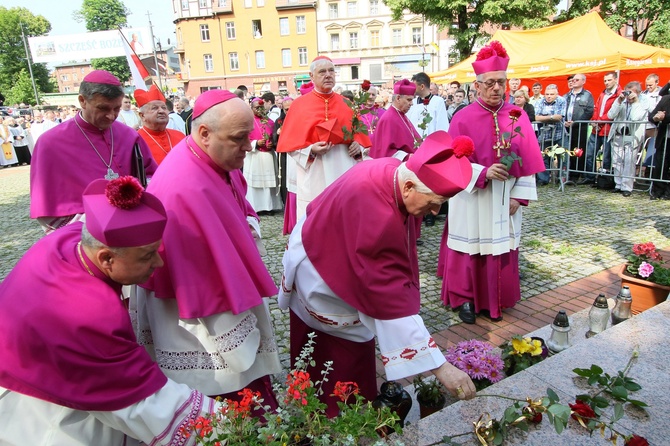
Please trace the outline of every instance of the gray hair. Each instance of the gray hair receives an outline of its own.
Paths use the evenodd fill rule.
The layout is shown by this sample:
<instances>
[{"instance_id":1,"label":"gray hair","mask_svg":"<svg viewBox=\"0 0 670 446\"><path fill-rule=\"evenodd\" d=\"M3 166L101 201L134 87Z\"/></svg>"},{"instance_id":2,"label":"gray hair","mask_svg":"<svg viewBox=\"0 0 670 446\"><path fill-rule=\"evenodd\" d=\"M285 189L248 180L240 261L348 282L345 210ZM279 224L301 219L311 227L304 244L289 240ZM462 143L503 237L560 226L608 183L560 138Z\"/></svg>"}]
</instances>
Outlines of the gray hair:
<instances>
[{"instance_id":1,"label":"gray hair","mask_svg":"<svg viewBox=\"0 0 670 446\"><path fill-rule=\"evenodd\" d=\"M182 106L190 106L190 102L188 98L184 97L179 100L181 101L179 101Z\"/></svg>"},{"instance_id":2,"label":"gray hair","mask_svg":"<svg viewBox=\"0 0 670 446\"><path fill-rule=\"evenodd\" d=\"M79 94L83 96L87 100L92 99L94 95L99 94L108 99L116 99L125 95L124 91L122 86L112 85L108 84L94 83L86 81L82 81L80 85Z\"/></svg>"},{"instance_id":3,"label":"gray hair","mask_svg":"<svg viewBox=\"0 0 670 446\"><path fill-rule=\"evenodd\" d=\"M406 163L403 162L398 168L397 172L398 176L398 183L401 185L408 181L410 181L414 183L416 191L420 193L427 194L432 194L437 195L420 180L415 173L406 167Z\"/></svg>"},{"instance_id":4,"label":"gray hair","mask_svg":"<svg viewBox=\"0 0 670 446\"><path fill-rule=\"evenodd\" d=\"M558 91L558 88L556 84L550 84L545 87L545 93L548 90L554 90Z\"/></svg>"},{"instance_id":5,"label":"gray hair","mask_svg":"<svg viewBox=\"0 0 670 446\"><path fill-rule=\"evenodd\" d=\"M314 60L310 65L309 72L313 74L317 66L326 63L331 63L332 65L332 62L326 59L317 59L319 60Z\"/></svg>"},{"instance_id":6,"label":"gray hair","mask_svg":"<svg viewBox=\"0 0 670 446\"><path fill-rule=\"evenodd\" d=\"M628 83L627 83L624 89L633 89L637 92L635 93L638 94L642 91L641 83L638 81L632 81Z\"/></svg>"},{"instance_id":7,"label":"gray hair","mask_svg":"<svg viewBox=\"0 0 670 446\"><path fill-rule=\"evenodd\" d=\"M94 237L87 229L86 224L82 225L81 238L81 244L86 247L95 250L103 249L104 248L108 249L115 254L119 255L123 255L126 248L118 247L110 247L101 242Z\"/></svg>"}]
</instances>

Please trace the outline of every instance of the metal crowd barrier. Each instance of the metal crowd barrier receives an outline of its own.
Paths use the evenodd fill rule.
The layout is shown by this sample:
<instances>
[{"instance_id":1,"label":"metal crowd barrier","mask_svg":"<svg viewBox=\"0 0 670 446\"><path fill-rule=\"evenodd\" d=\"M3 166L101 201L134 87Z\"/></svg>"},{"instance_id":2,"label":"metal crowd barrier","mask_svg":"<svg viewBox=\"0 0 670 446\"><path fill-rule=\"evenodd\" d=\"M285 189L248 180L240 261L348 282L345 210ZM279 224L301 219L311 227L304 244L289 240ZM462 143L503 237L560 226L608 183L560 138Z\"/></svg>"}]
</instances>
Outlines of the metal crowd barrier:
<instances>
[{"instance_id":1,"label":"metal crowd barrier","mask_svg":"<svg viewBox=\"0 0 670 446\"><path fill-rule=\"evenodd\" d=\"M547 170L550 175L550 181L563 191L566 185L577 183L578 178L595 181L598 176L613 178L611 145L614 138L620 136L619 141L635 142L634 149L638 150L635 159L635 167L633 175L621 175L625 178L634 180L634 190L649 192L651 188L652 180L670 184L670 178L661 179L660 172L667 172L668 164L667 152L670 148L670 128L660 148L663 156L655 155L656 128L646 129L648 121L574 121L568 130L563 123L550 125L535 121L533 123L541 150L546 157L550 158ZM608 135L614 124L624 124L628 130L628 135ZM606 135L602 136L593 133L593 128L599 129L603 126L607 126ZM639 140L634 135L635 129L643 127ZM583 150L582 156L576 156L577 149ZM560 149L556 151L556 147L565 149L564 154ZM562 125L562 131L557 127Z\"/></svg>"}]
</instances>

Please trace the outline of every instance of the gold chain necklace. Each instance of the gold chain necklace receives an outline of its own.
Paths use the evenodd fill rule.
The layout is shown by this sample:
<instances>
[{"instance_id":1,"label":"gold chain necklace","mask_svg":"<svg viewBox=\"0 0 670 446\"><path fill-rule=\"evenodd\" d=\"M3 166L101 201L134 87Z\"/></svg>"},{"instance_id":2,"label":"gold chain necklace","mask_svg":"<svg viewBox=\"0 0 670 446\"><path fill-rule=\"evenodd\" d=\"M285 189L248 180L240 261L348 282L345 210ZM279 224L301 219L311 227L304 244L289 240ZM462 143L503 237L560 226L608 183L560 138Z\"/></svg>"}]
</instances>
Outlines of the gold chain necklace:
<instances>
[{"instance_id":1,"label":"gold chain necklace","mask_svg":"<svg viewBox=\"0 0 670 446\"><path fill-rule=\"evenodd\" d=\"M328 121L329 117L329 101L333 94L333 92L329 93L328 96L323 95L325 94L320 93L313 89L312 93L324 101L325 105L325 121Z\"/></svg>"},{"instance_id":2,"label":"gold chain necklace","mask_svg":"<svg viewBox=\"0 0 670 446\"><path fill-rule=\"evenodd\" d=\"M492 149L497 152L497 157L500 158L500 151L505 148L506 148L501 136L500 131L499 123L497 117L499 112L505 104L505 101L501 101L501 103L495 111L482 104L478 98L475 102L479 105L485 110L491 113L493 118L495 130L495 143Z\"/></svg>"},{"instance_id":3,"label":"gold chain necklace","mask_svg":"<svg viewBox=\"0 0 670 446\"><path fill-rule=\"evenodd\" d=\"M170 147L169 151L166 151L158 141L143 127L141 128L144 132L144 133L148 135L152 140L165 154L172 150L173 146L171 142L171 139L169 135L169 132L165 131L168 141Z\"/></svg>"},{"instance_id":4,"label":"gold chain necklace","mask_svg":"<svg viewBox=\"0 0 670 446\"><path fill-rule=\"evenodd\" d=\"M402 119L403 117L401 113L396 107L392 105L391 107L395 110L398 115L405 126L405 127L411 135L415 144L415 146L418 141L414 132L410 128L407 123L406 119Z\"/></svg>"},{"instance_id":5,"label":"gold chain necklace","mask_svg":"<svg viewBox=\"0 0 670 446\"><path fill-rule=\"evenodd\" d=\"M79 241L77 245L77 252L79 256L79 258L82 264L88 273L92 276L94 276L94 274L89 267L86 261L85 260L82 252L81 241Z\"/></svg>"},{"instance_id":6,"label":"gold chain necklace","mask_svg":"<svg viewBox=\"0 0 670 446\"><path fill-rule=\"evenodd\" d=\"M104 179L110 180L118 178L119 174L113 171L111 167L113 161L114 147L114 140L112 127L109 128L110 132L111 141L110 158L109 163L106 162L95 146L86 134L78 122L76 115L73 119L76 125L82 134L107 168L107 173L104 177Z\"/></svg>"},{"instance_id":7,"label":"gold chain necklace","mask_svg":"<svg viewBox=\"0 0 670 446\"><path fill-rule=\"evenodd\" d=\"M191 146L188 139L187 138L186 143L192 153L199 159L201 159L201 158L198 154ZM192 139L192 137L190 136L188 137Z\"/></svg>"}]
</instances>

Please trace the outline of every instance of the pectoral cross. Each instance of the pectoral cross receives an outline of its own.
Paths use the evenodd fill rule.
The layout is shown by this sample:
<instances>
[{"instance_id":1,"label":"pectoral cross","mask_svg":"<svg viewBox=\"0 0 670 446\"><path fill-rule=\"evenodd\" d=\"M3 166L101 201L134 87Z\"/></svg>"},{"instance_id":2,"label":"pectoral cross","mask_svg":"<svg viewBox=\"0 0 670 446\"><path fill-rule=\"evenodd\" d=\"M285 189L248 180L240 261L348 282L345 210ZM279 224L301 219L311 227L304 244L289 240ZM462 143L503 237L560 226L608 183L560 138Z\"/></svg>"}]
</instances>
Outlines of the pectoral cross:
<instances>
[{"instance_id":1,"label":"pectoral cross","mask_svg":"<svg viewBox=\"0 0 670 446\"><path fill-rule=\"evenodd\" d=\"M110 168L108 168L107 171L107 173L104 178L107 180L111 180L116 179L119 177L119 174L115 172Z\"/></svg>"},{"instance_id":2,"label":"pectoral cross","mask_svg":"<svg viewBox=\"0 0 670 446\"><path fill-rule=\"evenodd\" d=\"M496 152L497 157L500 158L501 156L501 150L503 149L503 145L500 141L496 141L496 142L493 148Z\"/></svg>"}]
</instances>

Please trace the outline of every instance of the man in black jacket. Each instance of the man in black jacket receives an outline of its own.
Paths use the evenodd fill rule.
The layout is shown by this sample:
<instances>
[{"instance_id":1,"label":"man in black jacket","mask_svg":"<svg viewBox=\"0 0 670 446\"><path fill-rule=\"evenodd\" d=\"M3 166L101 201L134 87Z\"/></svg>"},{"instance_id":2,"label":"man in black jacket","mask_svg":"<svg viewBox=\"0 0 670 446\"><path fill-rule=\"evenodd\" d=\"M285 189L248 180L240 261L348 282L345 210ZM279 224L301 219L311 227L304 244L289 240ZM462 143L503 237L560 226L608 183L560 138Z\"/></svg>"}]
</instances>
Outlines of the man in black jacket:
<instances>
[{"instance_id":1,"label":"man in black jacket","mask_svg":"<svg viewBox=\"0 0 670 446\"><path fill-rule=\"evenodd\" d=\"M584 74L575 74L570 85L572 89L564 97L566 101L565 126L566 130L565 137L567 141L567 148L571 150L578 148L586 149L588 134L588 122L583 122L592 119L594 111L594 99L591 93L584 88L586 77ZM570 169L583 171L585 168L585 159L577 157L570 157Z\"/></svg>"},{"instance_id":2,"label":"man in black jacket","mask_svg":"<svg viewBox=\"0 0 670 446\"><path fill-rule=\"evenodd\" d=\"M651 178L654 180L670 180L670 150L668 138L668 126L670 123L670 95L665 95L659 102L652 112L650 112L648 118L650 122L657 124L658 131L655 142L655 150ZM652 200L661 199L670 199L670 184L659 181L653 181L650 194Z\"/></svg>"}]
</instances>

